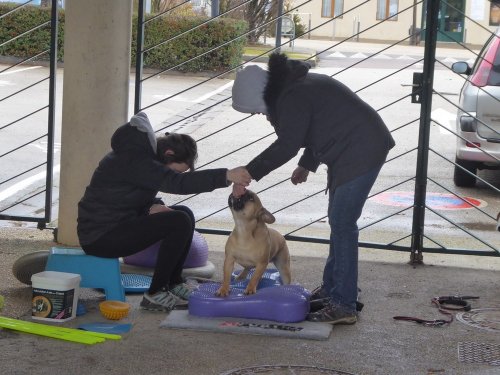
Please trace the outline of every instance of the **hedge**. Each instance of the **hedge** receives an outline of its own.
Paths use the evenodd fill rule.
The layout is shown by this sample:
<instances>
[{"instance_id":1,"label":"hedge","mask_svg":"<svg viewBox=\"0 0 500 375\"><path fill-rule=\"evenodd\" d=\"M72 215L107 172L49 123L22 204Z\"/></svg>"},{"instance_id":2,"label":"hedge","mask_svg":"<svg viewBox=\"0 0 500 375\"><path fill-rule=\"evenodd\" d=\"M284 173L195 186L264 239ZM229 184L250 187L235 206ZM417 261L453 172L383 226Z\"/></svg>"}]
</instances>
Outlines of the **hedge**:
<instances>
[{"instance_id":1,"label":"hedge","mask_svg":"<svg viewBox=\"0 0 500 375\"><path fill-rule=\"evenodd\" d=\"M238 37L246 32L248 26L245 22L232 19L220 19L204 24L205 18L199 17L172 17L158 18L150 22L146 23L144 35L144 66L159 69L168 69L174 67L180 71L221 71L241 63L244 46L246 42L246 37ZM132 49L132 61L135 61L137 20L134 18ZM214 49L224 43L228 43L222 47ZM199 25L200 26L191 31L185 32ZM168 42L161 44L164 40ZM195 59L198 55L203 55Z\"/></svg>"},{"instance_id":2,"label":"hedge","mask_svg":"<svg viewBox=\"0 0 500 375\"><path fill-rule=\"evenodd\" d=\"M188 72L211 71L222 71L235 66L241 62L246 37L239 37L247 31L247 22L231 19L219 19L203 24L208 18L196 16L166 16L157 18L145 24L144 42L143 67L164 70L173 68L179 71ZM0 56L6 56L25 59L47 50L38 60L48 60L49 56L48 51L50 47L50 8L34 6L25 6L0 19ZM64 61L64 10L59 10L58 61ZM137 17L133 16L133 21L131 65L135 66ZM0 6L0 15L5 14L18 5L3 2ZM31 29L46 22L47 24L21 37L14 38ZM228 43L220 48L215 47Z\"/></svg>"},{"instance_id":3,"label":"hedge","mask_svg":"<svg viewBox=\"0 0 500 375\"><path fill-rule=\"evenodd\" d=\"M44 51L48 51L43 55L38 60L49 60L50 38L50 26L51 12L50 8L30 6L25 6L18 9L12 13L0 19L0 55L3 56L15 57L24 59L38 54ZM58 60L62 62L63 52L63 43L64 15L62 11L59 16L58 53ZM20 4L14 4L4 3L0 5L0 15L5 14L13 8ZM14 39L17 36L47 22L46 25L31 32L24 36Z\"/></svg>"}]
</instances>

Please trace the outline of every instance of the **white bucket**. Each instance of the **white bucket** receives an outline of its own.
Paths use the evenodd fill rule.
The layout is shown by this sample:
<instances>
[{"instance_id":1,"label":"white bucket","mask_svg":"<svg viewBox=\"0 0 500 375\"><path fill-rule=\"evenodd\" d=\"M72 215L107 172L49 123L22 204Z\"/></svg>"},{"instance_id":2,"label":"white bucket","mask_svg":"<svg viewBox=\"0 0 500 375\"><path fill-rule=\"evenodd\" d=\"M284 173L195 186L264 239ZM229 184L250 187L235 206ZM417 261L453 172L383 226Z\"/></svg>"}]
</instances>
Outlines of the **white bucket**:
<instances>
[{"instance_id":1,"label":"white bucket","mask_svg":"<svg viewBox=\"0 0 500 375\"><path fill-rule=\"evenodd\" d=\"M58 322L63 322L72 319L76 316L79 288L81 278L79 274L50 271L39 272L31 276L32 288L32 319Z\"/></svg>"}]
</instances>

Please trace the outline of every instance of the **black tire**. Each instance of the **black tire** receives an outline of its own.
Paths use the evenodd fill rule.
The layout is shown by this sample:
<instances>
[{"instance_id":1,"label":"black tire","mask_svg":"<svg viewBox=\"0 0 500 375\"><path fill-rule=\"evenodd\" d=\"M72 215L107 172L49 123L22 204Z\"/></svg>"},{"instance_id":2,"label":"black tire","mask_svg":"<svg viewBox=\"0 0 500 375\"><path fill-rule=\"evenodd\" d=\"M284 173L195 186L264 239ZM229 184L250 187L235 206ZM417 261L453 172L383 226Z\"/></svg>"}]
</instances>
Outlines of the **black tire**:
<instances>
[{"instance_id":1,"label":"black tire","mask_svg":"<svg viewBox=\"0 0 500 375\"><path fill-rule=\"evenodd\" d=\"M36 252L27 254L17 259L14 263L12 268L12 272L16 279L23 283L27 285L31 285L31 276L34 274L45 271L46 264L48 260L49 254L48 249L43 251L36 251Z\"/></svg>"},{"instance_id":2,"label":"black tire","mask_svg":"<svg viewBox=\"0 0 500 375\"><path fill-rule=\"evenodd\" d=\"M454 174L454 184L459 187L471 187L475 186L476 182L477 164L476 162L465 160L463 160L456 158L455 163L467 170L470 174L465 171L459 167L455 165Z\"/></svg>"}]
</instances>

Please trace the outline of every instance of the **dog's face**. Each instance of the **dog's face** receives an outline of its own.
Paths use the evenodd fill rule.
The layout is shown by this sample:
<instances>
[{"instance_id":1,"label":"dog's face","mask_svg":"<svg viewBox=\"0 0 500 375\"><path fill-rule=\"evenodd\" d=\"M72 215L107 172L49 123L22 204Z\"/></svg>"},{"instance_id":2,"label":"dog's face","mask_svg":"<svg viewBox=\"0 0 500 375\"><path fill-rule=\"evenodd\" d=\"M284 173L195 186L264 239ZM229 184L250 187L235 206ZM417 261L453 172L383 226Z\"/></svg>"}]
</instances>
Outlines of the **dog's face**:
<instances>
[{"instance_id":1,"label":"dog's face","mask_svg":"<svg viewBox=\"0 0 500 375\"><path fill-rule=\"evenodd\" d=\"M271 224L275 222L274 216L268 211L264 208L260 200L256 194L250 190L246 190L245 194L238 198L235 197L231 194L228 199L228 204L235 219L245 220L248 221L254 219L262 221L266 223Z\"/></svg>"}]
</instances>

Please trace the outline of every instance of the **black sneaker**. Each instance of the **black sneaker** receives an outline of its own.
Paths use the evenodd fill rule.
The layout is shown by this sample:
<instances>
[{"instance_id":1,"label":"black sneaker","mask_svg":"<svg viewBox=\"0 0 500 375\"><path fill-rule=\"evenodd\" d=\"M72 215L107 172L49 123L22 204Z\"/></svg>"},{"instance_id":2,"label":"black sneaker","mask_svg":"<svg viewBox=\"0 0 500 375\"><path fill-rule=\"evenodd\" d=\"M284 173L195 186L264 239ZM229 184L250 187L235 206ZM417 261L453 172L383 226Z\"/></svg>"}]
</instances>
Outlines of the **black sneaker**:
<instances>
[{"instance_id":1,"label":"black sneaker","mask_svg":"<svg viewBox=\"0 0 500 375\"><path fill-rule=\"evenodd\" d=\"M312 292L310 299L310 312L315 312L320 310L327 306L330 302L330 299L322 288L323 284L315 288ZM364 306L362 302L356 300L356 311L361 312ZM358 288L358 292L362 292L360 288Z\"/></svg>"},{"instance_id":2,"label":"black sneaker","mask_svg":"<svg viewBox=\"0 0 500 375\"><path fill-rule=\"evenodd\" d=\"M330 298L322 298L318 299L310 300L310 312L314 312L318 311L322 309L330 303Z\"/></svg>"},{"instance_id":3,"label":"black sneaker","mask_svg":"<svg viewBox=\"0 0 500 375\"><path fill-rule=\"evenodd\" d=\"M328 297L328 295L324 289L323 288L323 282L321 285L312 290L310 298L310 300L322 299ZM358 289L358 294L361 293L361 290L358 286L357 291Z\"/></svg>"},{"instance_id":4,"label":"black sneaker","mask_svg":"<svg viewBox=\"0 0 500 375\"><path fill-rule=\"evenodd\" d=\"M315 288L312 292L310 298L310 312L315 312L322 309L323 308L330 302L330 298L329 297L323 289L323 284L321 284L321 285Z\"/></svg>"},{"instance_id":5,"label":"black sneaker","mask_svg":"<svg viewBox=\"0 0 500 375\"><path fill-rule=\"evenodd\" d=\"M328 298L322 298L324 299L311 300L310 303L310 312L315 312L320 310L325 307L330 303L330 299ZM364 306L363 302L357 301L356 302L356 310L357 312L361 312Z\"/></svg>"},{"instance_id":6,"label":"black sneaker","mask_svg":"<svg viewBox=\"0 0 500 375\"><path fill-rule=\"evenodd\" d=\"M340 324L347 324L349 325L357 323L357 314L354 312L347 312L339 307L332 304L329 304L322 309L316 312L309 313L305 319L312 322L320 322L329 323L333 325Z\"/></svg>"},{"instance_id":7,"label":"black sneaker","mask_svg":"<svg viewBox=\"0 0 500 375\"><path fill-rule=\"evenodd\" d=\"M312 290L310 298L311 301L316 300L323 299L328 297L327 293L323 290L323 284L321 284L321 285Z\"/></svg>"}]
</instances>

